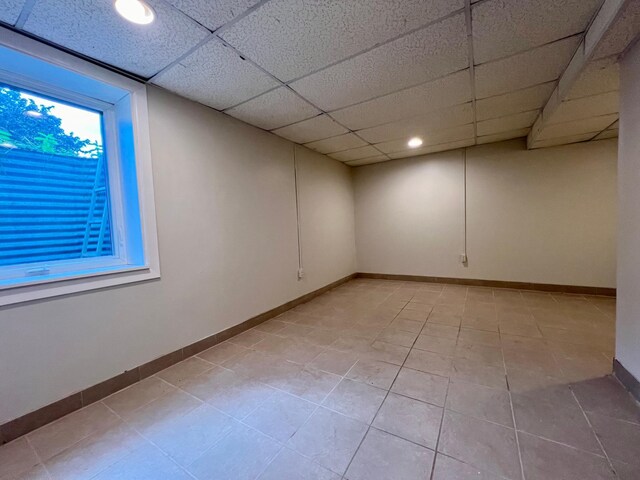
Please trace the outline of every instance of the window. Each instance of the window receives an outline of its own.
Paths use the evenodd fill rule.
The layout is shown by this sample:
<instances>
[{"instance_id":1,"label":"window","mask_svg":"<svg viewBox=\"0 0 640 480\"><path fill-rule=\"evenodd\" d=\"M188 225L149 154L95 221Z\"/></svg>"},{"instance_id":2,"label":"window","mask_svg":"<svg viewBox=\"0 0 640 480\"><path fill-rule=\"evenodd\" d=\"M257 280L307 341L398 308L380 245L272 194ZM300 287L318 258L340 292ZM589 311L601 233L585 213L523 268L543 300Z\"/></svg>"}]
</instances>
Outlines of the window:
<instances>
[{"instance_id":1,"label":"window","mask_svg":"<svg viewBox=\"0 0 640 480\"><path fill-rule=\"evenodd\" d=\"M12 33L2 30L0 50L0 305L159 277L159 267L151 175L145 89L143 85Z\"/></svg>"},{"instance_id":2,"label":"window","mask_svg":"<svg viewBox=\"0 0 640 480\"><path fill-rule=\"evenodd\" d=\"M52 268L62 268L68 261L89 258L111 257L116 254L112 234L107 165L104 149L102 112L94 111L47 98L0 83L0 266L3 280L10 282L28 275L36 276L50 273Z\"/></svg>"}]
</instances>

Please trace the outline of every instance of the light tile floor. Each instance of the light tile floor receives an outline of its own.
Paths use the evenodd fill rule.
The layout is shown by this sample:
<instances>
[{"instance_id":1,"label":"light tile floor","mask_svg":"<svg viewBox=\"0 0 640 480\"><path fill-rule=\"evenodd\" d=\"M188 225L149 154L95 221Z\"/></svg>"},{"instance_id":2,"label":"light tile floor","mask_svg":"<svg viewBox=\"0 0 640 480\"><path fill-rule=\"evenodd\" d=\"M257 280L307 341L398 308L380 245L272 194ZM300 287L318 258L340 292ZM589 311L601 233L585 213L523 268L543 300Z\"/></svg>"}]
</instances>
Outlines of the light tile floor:
<instances>
[{"instance_id":1,"label":"light tile floor","mask_svg":"<svg viewBox=\"0 0 640 480\"><path fill-rule=\"evenodd\" d=\"M357 279L232 339L0 448L0 479L255 479L448 480L485 479L567 480L640 479L640 409L616 381L609 376L613 355L615 300L606 298L417 283Z\"/></svg>"}]
</instances>

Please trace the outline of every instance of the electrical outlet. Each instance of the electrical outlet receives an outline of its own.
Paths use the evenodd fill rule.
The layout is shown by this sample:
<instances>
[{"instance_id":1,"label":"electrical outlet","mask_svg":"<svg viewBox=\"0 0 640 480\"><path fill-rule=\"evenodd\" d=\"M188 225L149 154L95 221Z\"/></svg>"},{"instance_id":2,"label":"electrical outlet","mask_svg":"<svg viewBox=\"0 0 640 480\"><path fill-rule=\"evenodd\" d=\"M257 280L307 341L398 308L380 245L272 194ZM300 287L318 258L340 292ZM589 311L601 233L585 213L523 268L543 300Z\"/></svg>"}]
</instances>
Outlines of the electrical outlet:
<instances>
[{"instance_id":1,"label":"electrical outlet","mask_svg":"<svg viewBox=\"0 0 640 480\"><path fill-rule=\"evenodd\" d=\"M468 261L466 253L463 253L459 255L460 263L464 264Z\"/></svg>"},{"instance_id":2,"label":"electrical outlet","mask_svg":"<svg viewBox=\"0 0 640 480\"><path fill-rule=\"evenodd\" d=\"M303 268L299 268L297 273L298 279L302 279L304 276L304 270Z\"/></svg>"}]
</instances>

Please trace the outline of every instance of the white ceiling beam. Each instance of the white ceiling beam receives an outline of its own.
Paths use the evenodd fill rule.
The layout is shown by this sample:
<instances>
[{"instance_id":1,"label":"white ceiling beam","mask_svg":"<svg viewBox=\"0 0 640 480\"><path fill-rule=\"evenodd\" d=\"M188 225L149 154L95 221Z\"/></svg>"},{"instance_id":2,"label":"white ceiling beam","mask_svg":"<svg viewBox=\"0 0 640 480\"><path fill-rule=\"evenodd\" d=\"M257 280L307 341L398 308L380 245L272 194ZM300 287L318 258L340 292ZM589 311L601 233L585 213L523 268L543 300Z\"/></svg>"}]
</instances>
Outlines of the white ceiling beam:
<instances>
[{"instance_id":1,"label":"white ceiling beam","mask_svg":"<svg viewBox=\"0 0 640 480\"><path fill-rule=\"evenodd\" d=\"M531 149L543 129L547 120L551 117L558 107L567 96L571 88L591 59L597 46L614 22L626 3L635 0L605 0L600 9L587 29L579 46L565 70L560 77L556 86L551 96L537 118L527 138L527 146Z\"/></svg>"}]
</instances>

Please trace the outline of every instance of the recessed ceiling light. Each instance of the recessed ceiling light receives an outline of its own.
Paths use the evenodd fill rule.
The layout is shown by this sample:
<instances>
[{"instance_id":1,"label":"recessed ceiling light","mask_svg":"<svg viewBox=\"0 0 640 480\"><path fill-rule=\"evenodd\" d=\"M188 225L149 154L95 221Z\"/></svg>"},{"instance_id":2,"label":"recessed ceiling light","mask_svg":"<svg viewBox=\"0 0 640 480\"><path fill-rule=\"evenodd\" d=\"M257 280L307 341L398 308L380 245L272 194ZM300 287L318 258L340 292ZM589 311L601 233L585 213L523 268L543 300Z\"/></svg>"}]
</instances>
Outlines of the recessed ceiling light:
<instances>
[{"instance_id":1,"label":"recessed ceiling light","mask_svg":"<svg viewBox=\"0 0 640 480\"><path fill-rule=\"evenodd\" d=\"M423 140L421 138L417 137L412 137L408 142L408 146L411 148L416 148L422 145L423 144Z\"/></svg>"},{"instance_id":2,"label":"recessed ceiling light","mask_svg":"<svg viewBox=\"0 0 640 480\"><path fill-rule=\"evenodd\" d=\"M154 10L145 2L141 0L115 0L114 4L117 12L125 19L133 23L144 25L149 24L154 21L155 17Z\"/></svg>"}]
</instances>

